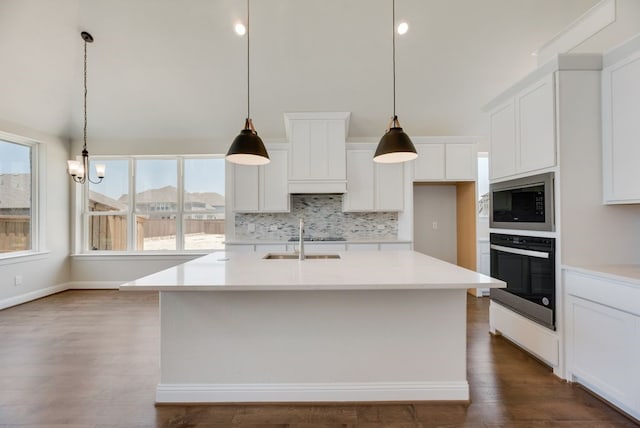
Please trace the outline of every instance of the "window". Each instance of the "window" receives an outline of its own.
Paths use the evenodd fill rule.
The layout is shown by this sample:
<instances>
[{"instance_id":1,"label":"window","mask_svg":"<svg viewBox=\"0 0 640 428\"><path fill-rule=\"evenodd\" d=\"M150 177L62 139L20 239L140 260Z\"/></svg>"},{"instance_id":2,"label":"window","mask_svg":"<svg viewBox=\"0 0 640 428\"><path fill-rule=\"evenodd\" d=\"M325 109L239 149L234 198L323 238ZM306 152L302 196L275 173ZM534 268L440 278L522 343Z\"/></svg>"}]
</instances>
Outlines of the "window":
<instances>
[{"instance_id":1,"label":"window","mask_svg":"<svg viewBox=\"0 0 640 428\"><path fill-rule=\"evenodd\" d=\"M180 157L93 157L92 162L106 163L108 174L101 184L89 184L85 200L87 249L91 251L171 251L224 249L225 198L224 193L225 183L224 160L223 156L211 157Z\"/></svg>"},{"instance_id":2,"label":"window","mask_svg":"<svg viewBox=\"0 0 640 428\"><path fill-rule=\"evenodd\" d=\"M36 221L34 213L35 175L35 144L17 143L0 139L0 255L8 253L30 251L36 250Z\"/></svg>"}]
</instances>

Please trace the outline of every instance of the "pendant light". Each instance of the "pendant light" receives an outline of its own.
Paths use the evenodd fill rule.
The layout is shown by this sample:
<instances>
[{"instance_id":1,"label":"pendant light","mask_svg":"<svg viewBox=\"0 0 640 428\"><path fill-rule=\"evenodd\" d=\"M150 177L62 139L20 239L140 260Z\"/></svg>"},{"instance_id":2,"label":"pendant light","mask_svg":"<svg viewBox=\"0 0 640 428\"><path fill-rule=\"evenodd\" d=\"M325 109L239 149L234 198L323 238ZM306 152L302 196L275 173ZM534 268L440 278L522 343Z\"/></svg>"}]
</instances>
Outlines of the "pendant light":
<instances>
[{"instance_id":1,"label":"pendant light","mask_svg":"<svg viewBox=\"0 0 640 428\"><path fill-rule=\"evenodd\" d=\"M226 155L226 159L233 163L245 165L263 165L269 163L270 159L267 151L261 139L255 130L250 114L250 34L249 17L250 13L249 4L249 0L247 0L247 25L246 29L247 41L247 115L244 127L232 143Z\"/></svg>"},{"instance_id":2,"label":"pendant light","mask_svg":"<svg viewBox=\"0 0 640 428\"><path fill-rule=\"evenodd\" d=\"M97 164L95 165L98 181L94 181L89 178L89 154L87 148L87 43L92 43L94 39L88 32L81 32L81 36L84 41L84 117L83 140L82 161L74 160L70 160L67 162L68 166L68 172L73 180L77 183L84 184L87 180L92 183L99 184L105 176L106 164Z\"/></svg>"},{"instance_id":3,"label":"pendant light","mask_svg":"<svg viewBox=\"0 0 640 428\"><path fill-rule=\"evenodd\" d=\"M418 155L414 145L409 137L403 130L398 120L396 113L396 72L395 53L396 49L395 36L395 0L392 0L392 21L393 49L393 115L388 125L385 133L382 137L377 147L373 160L378 163L398 163L416 159Z\"/></svg>"}]
</instances>

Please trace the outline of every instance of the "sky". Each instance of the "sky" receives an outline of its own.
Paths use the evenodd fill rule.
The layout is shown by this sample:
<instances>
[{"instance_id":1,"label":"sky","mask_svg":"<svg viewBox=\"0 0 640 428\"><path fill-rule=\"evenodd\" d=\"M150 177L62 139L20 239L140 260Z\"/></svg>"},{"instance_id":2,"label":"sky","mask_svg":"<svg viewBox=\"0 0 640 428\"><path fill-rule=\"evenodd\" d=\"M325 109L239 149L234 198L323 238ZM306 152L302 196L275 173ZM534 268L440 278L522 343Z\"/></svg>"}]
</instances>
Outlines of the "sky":
<instances>
[{"instance_id":1,"label":"sky","mask_svg":"<svg viewBox=\"0 0 640 428\"><path fill-rule=\"evenodd\" d=\"M223 157L216 159L185 159L184 176L185 188L187 192L214 192L225 195L225 161ZM146 190L168 186L177 187L177 164L176 160L158 159L137 159L136 164L136 192L142 192ZM112 198L117 199L124 194L128 194L128 170L129 164L128 160L96 160L95 163L106 163L106 176L101 184L90 184L90 190L101 193ZM95 168L91 166L91 178L95 180Z\"/></svg>"},{"instance_id":2,"label":"sky","mask_svg":"<svg viewBox=\"0 0 640 428\"><path fill-rule=\"evenodd\" d=\"M13 174L30 173L30 147L13 143L11 143L0 140L0 174Z\"/></svg>"},{"instance_id":3,"label":"sky","mask_svg":"<svg viewBox=\"0 0 640 428\"><path fill-rule=\"evenodd\" d=\"M190 193L203 192L214 192L225 195L225 158L193 159L187 158L184 162L184 178L185 190ZM136 191L140 192L150 189L171 186L177 187L178 178L177 160L157 159L138 159L136 163ZM101 184L90 184L90 189L116 199L123 195L129 193L128 174L129 160L96 160L95 163L106 163L106 176ZM0 174L14 174L29 173L31 168L30 154L32 149L28 146L0 140ZM90 161L91 179L96 180L94 162Z\"/></svg>"}]
</instances>

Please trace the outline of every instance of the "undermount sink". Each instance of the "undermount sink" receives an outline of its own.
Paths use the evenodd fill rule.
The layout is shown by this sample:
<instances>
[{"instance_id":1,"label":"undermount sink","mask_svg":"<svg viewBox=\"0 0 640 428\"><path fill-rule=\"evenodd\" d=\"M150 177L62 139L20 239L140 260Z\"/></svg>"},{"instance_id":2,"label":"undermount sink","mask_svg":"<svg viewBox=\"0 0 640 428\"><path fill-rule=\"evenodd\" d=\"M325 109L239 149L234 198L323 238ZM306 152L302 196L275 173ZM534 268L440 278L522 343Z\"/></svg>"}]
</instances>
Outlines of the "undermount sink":
<instances>
[{"instance_id":1,"label":"undermount sink","mask_svg":"<svg viewBox=\"0 0 640 428\"><path fill-rule=\"evenodd\" d=\"M267 253L262 259L269 260L294 260L299 258L299 255L294 253ZM341 259L340 255L334 253L332 254L307 254L304 256L305 260L322 259Z\"/></svg>"}]
</instances>

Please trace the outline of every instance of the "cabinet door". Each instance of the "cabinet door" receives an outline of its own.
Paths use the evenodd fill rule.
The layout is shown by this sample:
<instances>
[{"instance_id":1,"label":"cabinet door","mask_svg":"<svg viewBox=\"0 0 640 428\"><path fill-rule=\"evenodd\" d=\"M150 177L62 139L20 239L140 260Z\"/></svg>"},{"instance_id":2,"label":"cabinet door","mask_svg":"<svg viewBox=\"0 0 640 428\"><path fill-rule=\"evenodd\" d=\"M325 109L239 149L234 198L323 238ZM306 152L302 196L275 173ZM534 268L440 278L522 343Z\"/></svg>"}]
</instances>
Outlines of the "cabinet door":
<instances>
[{"instance_id":1,"label":"cabinet door","mask_svg":"<svg viewBox=\"0 0 640 428\"><path fill-rule=\"evenodd\" d=\"M623 408L634 408L637 393L636 382L632 380L630 370L637 365L637 352L638 348L635 335L635 327L638 317L619 310L575 297L569 296L567 344L568 368L571 374L601 395Z\"/></svg>"},{"instance_id":2,"label":"cabinet door","mask_svg":"<svg viewBox=\"0 0 640 428\"><path fill-rule=\"evenodd\" d=\"M285 150L274 150L270 149L269 154L271 161L268 165L261 166L260 209L263 212L289 212L288 177L288 152Z\"/></svg>"},{"instance_id":3,"label":"cabinet door","mask_svg":"<svg viewBox=\"0 0 640 428\"><path fill-rule=\"evenodd\" d=\"M640 160L640 145L638 141L640 134L640 121L638 115L640 109L640 53L604 69L602 74L603 126L603 162L604 184L604 198L606 203L640 203L640 171L638 167Z\"/></svg>"},{"instance_id":4,"label":"cabinet door","mask_svg":"<svg viewBox=\"0 0 640 428\"><path fill-rule=\"evenodd\" d=\"M232 165L233 171L233 190L233 210L239 212L257 212L259 209L259 166Z\"/></svg>"},{"instance_id":5,"label":"cabinet door","mask_svg":"<svg viewBox=\"0 0 640 428\"><path fill-rule=\"evenodd\" d=\"M517 96L518 123L519 127L519 159L518 172L527 172L555 166L556 162L555 127L555 97L554 78L553 73L528 88Z\"/></svg>"},{"instance_id":6,"label":"cabinet door","mask_svg":"<svg viewBox=\"0 0 640 428\"><path fill-rule=\"evenodd\" d=\"M378 211L402 211L404 208L404 170L403 163L397 164L375 164L375 209Z\"/></svg>"},{"instance_id":7,"label":"cabinet door","mask_svg":"<svg viewBox=\"0 0 640 428\"><path fill-rule=\"evenodd\" d=\"M226 244L225 247L225 251L232 252L254 252L255 250L255 245L251 244Z\"/></svg>"},{"instance_id":8,"label":"cabinet door","mask_svg":"<svg viewBox=\"0 0 640 428\"><path fill-rule=\"evenodd\" d=\"M476 181L477 157L477 150L475 144L455 144L451 143L445 145L445 177L447 180L464 181Z\"/></svg>"},{"instance_id":9,"label":"cabinet door","mask_svg":"<svg viewBox=\"0 0 640 428\"><path fill-rule=\"evenodd\" d=\"M347 192L344 196L344 211L374 211L374 173L373 150L356 150L348 150L346 154L347 168Z\"/></svg>"},{"instance_id":10,"label":"cabinet door","mask_svg":"<svg viewBox=\"0 0 640 428\"><path fill-rule=\"evenodd\" d=\"M512 175L516 173L516 134L515 111L514 101L511 101L490 113L490 178L495 179Z\"/></svg>"},{"instance_id":11,"label":"cabinet door","mask_svg":"<svg viewBox=\"0 0 640 428\"><path fill-rule=\"evenodd\" d=\"M418 143L415 146L418 153L418 157L414 162L414 181L437 181L445 179L445 152L443 144Z\"/></svg>"},{"instance_id":12,"label":"cabinet door","mask_svg":"<svg viewBox=\"0 0 640 428\"><path fill-rule=\"evenodd\" d=\"M411 250L412 244L410 243L380 243L380 251L404 251Z\"/></svg>"}]
</instances>

